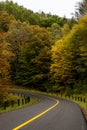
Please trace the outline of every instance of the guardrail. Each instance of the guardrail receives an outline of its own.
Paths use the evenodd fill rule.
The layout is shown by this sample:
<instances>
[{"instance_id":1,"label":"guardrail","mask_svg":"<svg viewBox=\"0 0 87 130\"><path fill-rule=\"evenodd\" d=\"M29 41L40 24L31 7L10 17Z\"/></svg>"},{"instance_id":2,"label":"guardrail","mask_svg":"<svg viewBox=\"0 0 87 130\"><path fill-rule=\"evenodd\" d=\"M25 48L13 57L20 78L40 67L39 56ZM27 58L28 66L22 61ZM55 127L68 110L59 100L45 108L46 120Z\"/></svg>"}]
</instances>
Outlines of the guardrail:
<instances>
[{"instance_id":1,"label":"guardrail","mask_svg":"<svg viewBox=\"0 0 87 130\"><path fill-rule=\"evenodd\" d=\"M11 91L8 93L12 93L12 94L20 96L21 98L16 99L18 100L14 100L8 101L8 100L4 102L1 106L1 108L5 110L9 107L14 108L15 107L22 106L29 103L30 102L30 98L29 95L24 95L26 94L15 92L11 92Z\"/></svg>"},{"instance_id":2,"label":"guardrail","mask_svg":"<svg viewBox=\"0 0 87 130\"><path fill-rule=\"evenodd\" d=\"M69 99L82 102L85 103L87 103L87 98L86 97L78 96L70 95L70 96L59 94L57 96L62 98Z\"/></svg>"}]
</instances>

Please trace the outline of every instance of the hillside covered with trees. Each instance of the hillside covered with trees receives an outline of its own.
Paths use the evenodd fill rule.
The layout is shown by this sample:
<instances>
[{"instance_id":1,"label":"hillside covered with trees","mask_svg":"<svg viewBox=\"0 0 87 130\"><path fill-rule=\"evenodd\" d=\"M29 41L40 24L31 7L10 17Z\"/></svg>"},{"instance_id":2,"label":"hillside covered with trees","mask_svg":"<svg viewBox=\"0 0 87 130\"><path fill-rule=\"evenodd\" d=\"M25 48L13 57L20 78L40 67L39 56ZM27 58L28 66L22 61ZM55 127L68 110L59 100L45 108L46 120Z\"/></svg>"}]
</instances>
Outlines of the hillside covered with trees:
<instances>
[{"instance_id":1,"label":"hillside covered with trees","mask_svg":"<svg viewBox=\"0 0 87 130\"><path fill-rule=\"evenodd\" d=\"M44 12L39 13L35 13L32 11L27 9L22 6L20 6L16 3L7 0L6 2L0 2L0 101L3 101L5 98L9 89L9 83L14 84L25 87L37 89L42 91L57 92L69 94L76 93L87 93L87 16L86 12L87 8L86 8L84 13L83 3L87 1L83 0L83 2L78 4L78 10L76 13L77 18L68 19L65 17L62 18L56 15L49 14L45 14Z\"/></svg>"}]
</instances>

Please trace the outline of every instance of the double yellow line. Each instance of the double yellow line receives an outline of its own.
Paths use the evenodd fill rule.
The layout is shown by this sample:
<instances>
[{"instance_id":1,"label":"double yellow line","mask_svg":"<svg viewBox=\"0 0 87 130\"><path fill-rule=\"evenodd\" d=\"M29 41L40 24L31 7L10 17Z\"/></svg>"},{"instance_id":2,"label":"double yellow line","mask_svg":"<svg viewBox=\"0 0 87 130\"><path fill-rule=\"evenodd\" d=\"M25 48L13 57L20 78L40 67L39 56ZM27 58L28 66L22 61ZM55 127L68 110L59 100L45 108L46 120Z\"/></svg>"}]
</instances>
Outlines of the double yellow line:
<instances>
[{"instance_id":1,"label":"double yellow line","mask_svg":"<svg viewBox=\"0 0 87 130\"><path fill-rule=\"evenodd\" d=\"M50 98L56 101L56 103L49 108L39 114L25 122L18 126L12 129L13 130L18 130L28 124L40 117L45 114L49 111L55 107L59 104L59 101L57 99L53 98Z\"/></svg>"}]
</instances>

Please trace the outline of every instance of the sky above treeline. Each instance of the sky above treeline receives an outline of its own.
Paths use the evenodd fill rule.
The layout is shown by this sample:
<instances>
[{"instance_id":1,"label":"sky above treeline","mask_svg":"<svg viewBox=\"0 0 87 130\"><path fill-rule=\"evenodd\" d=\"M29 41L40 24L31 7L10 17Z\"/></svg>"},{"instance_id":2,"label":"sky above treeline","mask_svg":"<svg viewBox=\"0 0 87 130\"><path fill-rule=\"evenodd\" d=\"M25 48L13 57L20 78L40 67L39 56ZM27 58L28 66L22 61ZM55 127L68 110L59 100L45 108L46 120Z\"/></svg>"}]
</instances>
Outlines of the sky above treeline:
<instances>
[{"instance_id":1,"label":"sky above treeline","mask_svg":"<svg viewBox=\"0 0 87 130\"><path fill-rule=\"evenodd\" d=\"M81 0L12 0L15 4L15 2L19 4L17 5L21 5L27 8L28 9L29 9L35 12L39 12L44 11L42 12L48 13L55 14L61 17L67 16L65 17L70 18L71 18L73 13L75 12L75 5L76 7L77 3L83 1ZM5 0L0 0L1 1L7 1Z\"/></svg>"}]
</instances>

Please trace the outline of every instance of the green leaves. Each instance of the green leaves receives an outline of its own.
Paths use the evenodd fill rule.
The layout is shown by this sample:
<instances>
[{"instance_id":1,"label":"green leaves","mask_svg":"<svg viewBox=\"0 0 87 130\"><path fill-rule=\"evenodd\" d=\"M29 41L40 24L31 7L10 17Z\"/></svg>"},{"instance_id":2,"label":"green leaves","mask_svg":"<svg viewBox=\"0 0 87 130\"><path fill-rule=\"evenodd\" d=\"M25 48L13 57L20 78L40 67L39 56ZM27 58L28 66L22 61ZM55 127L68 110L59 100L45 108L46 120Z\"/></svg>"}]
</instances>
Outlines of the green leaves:
<instances>
[{"instance_id":1,"label":"green leaves","mask_svg":"<svg viewBox=\"0 0 87 130\"><path fill-rule=\"evenodd\" d=\"M51 44L49 35L46 29L42 28L38 26L27 26L21 23L17 23L11 26L11 30L9 30L7 35L7 39L11 44L11 46L15 55L15 59L12 63L12 70L11 68L12 74L12 78L17 84L30 86L34 87L34 86L39 89L42 85L44 80L45 83L48 79L48 77L50 69L49 70L51 58L50 48ZM23 33L23 38L22 35L22 31ZM14 27L15 25L15 29Z\"/></svg>"}]
</instances>

